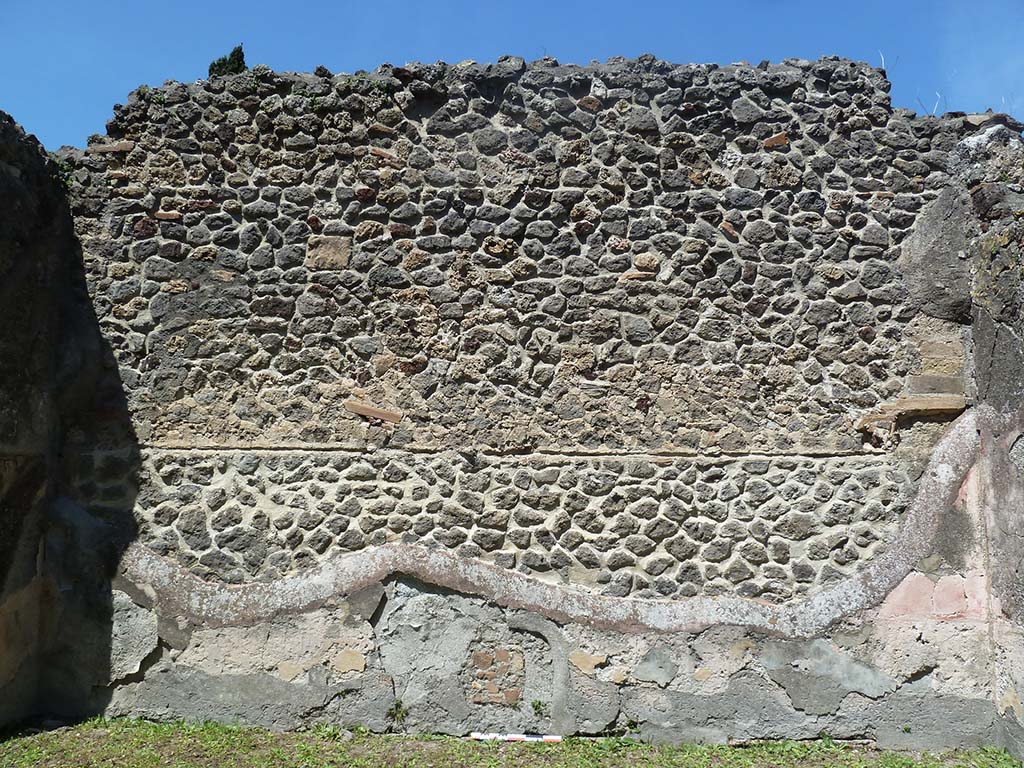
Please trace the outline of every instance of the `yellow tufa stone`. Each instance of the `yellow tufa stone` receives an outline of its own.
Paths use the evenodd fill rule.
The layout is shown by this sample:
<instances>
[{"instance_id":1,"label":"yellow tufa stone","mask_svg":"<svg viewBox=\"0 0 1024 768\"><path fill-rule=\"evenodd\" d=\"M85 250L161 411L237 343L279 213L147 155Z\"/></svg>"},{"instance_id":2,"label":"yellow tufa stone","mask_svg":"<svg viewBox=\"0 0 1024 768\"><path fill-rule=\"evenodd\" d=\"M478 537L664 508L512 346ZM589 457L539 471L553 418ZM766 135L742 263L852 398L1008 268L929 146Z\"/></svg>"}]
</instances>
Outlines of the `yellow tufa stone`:
<instances>
[{"instance_id":1,"label":"yellow tufa stone","mask_svg":"<svg viewBox=\"0 0 1024 768\"><path fill-rule=\"evenodd\" d=\"M135 146L135 142L128 140L124 140L103 144L97 144L87 147L86 154L95 154L124 153L132 151Z\"/></svg>"},{"instance_id":2,"label":"yellow tufa stone","mask_svg":"<svg viewBox=\"0 0 1024 768\"><path fill-rule=\"evenodd\" d=\"M342 270L348 267L352 245L352 241L350 237L328 236L313 236L309 238L305 263L307 268L314 270Z\"/></svg>"},{"instance_id":3,"label":"yellow tufa stone","mask_svg":"<svg viewBox=\"0 0 1024 768\"><path fill-rule=\"evenodd\" d=\"M304 667L291 661L284 661L279 664L277 668L278 677L287 682L292 682L304 672L306 671Z\"/></svg>"},{"instance_id":4,"label":"yellow tufa stone","mask_svg":"<svg viewBox=\"0 0 1024 768\"><path fill-rule=\"evenodd\" d=\"M580 650L575 650L569 654L568 658L571 664L586 674L593 675L597 668L607 665L607 654L593 654Z\"/></svg>"},{"instance_id":5,"label":"yellow tufa stone","mask_svg":"<svg viewBox=\"0 0 1024 768\"><path fill-rule=\"evenodd\" d=\"M1000 714L1005 715L1012 710L1018 720L1024 720L1024 707L1016 690L1010 687L1003 690L999 697L998 703Z\"/></svg>"},{"instance_id":6,"label":"yellow tufa stone","mask_svg":"<svg viewBox=\"0 0 1024 768\"><path fill-rule=\"evenodd\" d=\"M345 648L338 652L332 661L331 667L340 674L352 672L363 672L366 667L366 660L363 654L351 648Z\"/></svg>"}]
</instances>

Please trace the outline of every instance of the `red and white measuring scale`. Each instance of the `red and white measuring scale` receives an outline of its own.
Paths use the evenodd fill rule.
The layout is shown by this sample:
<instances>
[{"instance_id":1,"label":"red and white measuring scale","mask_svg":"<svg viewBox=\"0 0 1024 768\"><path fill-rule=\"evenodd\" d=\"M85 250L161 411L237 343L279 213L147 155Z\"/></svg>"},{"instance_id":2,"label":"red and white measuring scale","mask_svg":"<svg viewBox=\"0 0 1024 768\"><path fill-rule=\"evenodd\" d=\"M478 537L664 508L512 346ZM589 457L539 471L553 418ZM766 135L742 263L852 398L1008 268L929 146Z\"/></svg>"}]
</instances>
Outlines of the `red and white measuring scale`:
<instances>
[{"instance_id":1,"label":"red and white measuring scale","mask_svg":"<svg viewBox=\"0 0 1024 768\"><path fill-rule=\"evenodd\" d=\"M562 736L556 735L509 734L473 732L469 735L470 740L487 741L520 742L533 742L558 743L562 741Z\"/></svg>"}]
</instances>

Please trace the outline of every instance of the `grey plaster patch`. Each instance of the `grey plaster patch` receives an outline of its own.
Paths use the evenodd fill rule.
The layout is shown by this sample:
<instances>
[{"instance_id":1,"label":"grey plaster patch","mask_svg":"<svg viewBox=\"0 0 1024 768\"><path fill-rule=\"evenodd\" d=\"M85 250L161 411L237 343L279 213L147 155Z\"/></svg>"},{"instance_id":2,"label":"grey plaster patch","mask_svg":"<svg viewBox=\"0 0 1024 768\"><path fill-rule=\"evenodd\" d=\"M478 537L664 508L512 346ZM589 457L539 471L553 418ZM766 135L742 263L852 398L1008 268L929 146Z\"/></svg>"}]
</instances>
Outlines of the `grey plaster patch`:
<instances>
[{"instance_id":1,"label":"grey plaster patch","mask_svg":"<svg viewBox=\"0 0 1024 768\"><path fill-rule=\"evenodd\" d=\"M543 618L515 613L507 617L502 610L475 597L442 592L409 582L399 581L391 585L391 593L375 627L381 668L393 681L394 695L408 711L403 726L463 736L473 730L522 730L567 733L575 732L575 720L569 718L566 703L569 685L564 649L554 659L548 638L558 628ZM472 667L471 652L493 652L499 649L512 652L525 661L518 697L513 705L475 703L471 699L467 667ZM580 721L601 720L603 709L599 706L581 712ZM535 701L544 704L536 712L529 703Z\"/></svg>"},{"instance_id":2,"label":"grey plaster patch","mask_svg":"<svg viewBox=\"0 0 1024 768\"><path fill-rule=\"evenodd\" d=\"M638 680L655 683L663 688L675 679L679 667L674 660L671 651L663 645L657 645L649 650L643 657L632 674Z\"/></svg>"},{"instance_id":3,"label":"grey plaster patch","mask_svg":"<svg viewBox=\"0 0 1024 768\"><path fill-rule=\"evenodd\" d=\"M893 749L934 749L938 747L965 748L1001 744L1013 747L1004 728L997 727L989 699L928 695L911 695L898 691L876 700L854 693L846 697L837 712L816 715L794 709L785 693L751 670L733 676L725 690L709 696L667 689L627 688L623 694L623 717L639 722L642 738L656 742L726 743L778 738L811 739L826 734L838 739L872 739L881 747Z\"/></svg>"},{"instance_id":4,"label":"grey plaster patch","mask_svg":"<svg viewBox=\"0 0 1024 768\"><path fill-rule=\"evenodd\" d=\"M835 712L846 695L856 692L871 698L877 698L896 689L896 682L890 677L838 651L829 640L818 639L808 642L770 642L766 644L760 658L770 678L784 688L795 708L816 715Z\"/></svg>"},{"instance_id":5,"label":"grey plaster patch","mask_svg":"<svg viewBox=\"0 0 1024 768\"><path fill-rule=\"evenodd\" d=\"M834 716L820 718L823 730L837 738L857 738L873 740L879 748L906 750L934 750L939 744L944 748L974 748L998 744L1000 735L991 701L986 698L972 698L949 695L918 695L900 690L879 700L873 700L854 694L849 696Z\"/></svg>"},{"instance_id":6,"label":"grey plaster patch","mask_svg":"<svg viewBox=\"0 0 1024 768\"><path fill-rule=\"evenodd\" d=\"M382 584L374 583L349 595L346 601L353 617L369 622L385 599L385 591Z\"/></svg>"},{"instance_id":7,"label":"grey plaster patch","mask_svg":"<svg viewBox=\"0 0 1024 768\"><path fill-rule=\"evenodd\" d=\"M598 680L586 675L573 675L571 681L571 690L568 696L568 709L573 724L563 732L585 735L605 734L615 722L620 712L621 694L617 685Z\"/></svg>"},{"instance_id":8,"label":"grey plaster patch","mask_svg":"<svg viewBox=\"0 0 1024 768\"><path fill-rule=\"evenodd\" d=\"M999 732L999 738L993 743L1007 750L1018 757L1024 754L1024 724L1011 717L1003 716L998 719Z\"/></svg>"},{"instance_id":9,"label":"grey plaster patch","mask_svg":"<svg viewBox=\"0 0 1024 768\"><path fill-rule=\"evenodd\" d=\"M377 670L368 670L353 681L346 681L345 686L338 695L333 697L318 717L323 722L334 725L339 724L345 727L365 727L375 732L383 732L395 726L392 714L395 698L392 678L384 672Z\"/></svg>"},{"instance_id":10,"label":"grey plaster patch","mask_svg":"<svg viewBox=\"0 0 1024 768\"><path fill-rule=\"evenodd\" d=\"M410 727L427 722L442 733L463 733L472 709L460 683L460 675L485 618L486 609L471 599L458 596L450 597L429 591L423 593L399 581L375 629L382 668L393 678L395 695L409 711L407 718Z\"/></svg>"},{"instance_id":11,"label":"grey plaster patch","mask_svg":"<svg viewBox=\"0 0 1024 768\"><path fill-rule=\"evenodd\" d=\"M979 466L979 475L982 479L984 500L989 529L988 533L991 558L991 580L993 593L999 598L1003 612L1017 621L1024 621L1024 478L1014 462L1013 446L1008 447L1004 440L988 438L983 443Z\"/></svg>"},{"instance_id":12,"label":"grey plaster patch","mask_svg":"<svg viewBox=\"0 0 1024 768\"><path fill-rule=\"evenodd\" d=\"M268 674L235 675L229 674L209 674L163 660L153 666L142 681L119 686L111 690L109 703L104 711L107 716L131 716L163 721L182 719L191 722L213 721L223 723L252 725L278 731L294 729L307 722L313 722L334 698L353 688L354 684L330 685L322 671L299 683L288 683Z\"/></svg>"},{"instance_id":13,"label":"grey plaster patch","mask_svg":"<svg viewBox=\"0 0 1024 768\"><path fill-rule=\"evenodd\" d=\"M509 627L524 632L529 632L542 638L547 645L551 656L550 687L551 714L550 727L558 733L571 733L574 728L568 705L569 686L570 676L567 645L560 629L552 622L542 617L526 613L519 613L510 618Z\"/></svg>"},{"instance_id":14,"label":"grey plaster patch","mask_svg":"<svg viewBox=\"0 0 1024 768\"><path fill-rule=\"evenodd\" d=\"M938 529L935 541L935 553L956 570L963 571L967 565L967 555L976 544L975 525L969 514L961 504L954 503L940 511Z\"/></svg>"},{"instance_id":15,"label":"grey plaster patch","mask_svg":"<svg viewBox=\"0 0 1024 768\"><path fill-rule=\"evenodd\" d=\"M1024 436L1018 436L1013 442L1008 453L1010 460L1020 473L1024 476Z\"/></svg>"},{"instance_id":16,"label":"grey plaster patch","mask_svg":"<svg viewBox=\"0 0 1024 768\"><path fill-rule=\"evenodd\" d=\"M112 609L109 681L117 681L138 672L144 659L157 647L158 639L157 627L158 623L156 614L135 604L127 594L118 590L112 590Z\"/></svg>"},{"instance_id":17,"label":"grey plaster patch","mask_svg":"<svg viewBox=\"0 0 1024 768\"><path fill-rule=\"evenodd\" d=\"M7 723L16 722L31 714L36 697L38 683L39 661L38 655L32 654L29 658L24 659L12 676L0 682L0 723Z\"/></svg>"},{"instance_id":18,"label":"grey plaster patch","mask_svg":"<svg viewBox=\"0 0 1024 768\"><path fill-rule=\"evenodd\" d=\"M622 711L624 718L640 723L641 738L659 743L725 743L736 740L779 738L810 738L816 736L819 728L816 719L794 710L785 694L758 674L747 670L733 676L725 689L712 695L703 695L671 689L632 687L624 689Z\"/></svg>"}]
</instances>

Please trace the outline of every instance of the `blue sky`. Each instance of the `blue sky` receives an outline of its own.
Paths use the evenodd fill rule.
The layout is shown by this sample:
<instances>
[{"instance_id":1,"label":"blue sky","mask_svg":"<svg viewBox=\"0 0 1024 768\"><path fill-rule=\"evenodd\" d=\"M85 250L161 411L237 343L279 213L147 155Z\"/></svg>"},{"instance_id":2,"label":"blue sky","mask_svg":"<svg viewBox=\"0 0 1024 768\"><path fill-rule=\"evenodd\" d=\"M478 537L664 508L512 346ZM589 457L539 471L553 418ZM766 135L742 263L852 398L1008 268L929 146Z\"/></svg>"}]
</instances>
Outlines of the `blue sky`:
<instances>
[{"instance_id":1,"label":"blue sky","mask_svg":"<svg viewBox=\"0 0 1024 768\"><path fill-rule=\"evenodd\" d=\"M82 146L90 133L102 133L114 105L140 84L157 85L168 79L188 81L205 76L209 61L243 41L248 64L266 63L275 69L309 71L321 63L336 72L372 69L382 62L492 60L505 53L532 59L547 55L572 64L649 53L680 63L776 60L790 56L812 58L833 53L879 65L883 56L893 87L893 103L922 112L953 110L980 111L988 107L1024 117L1024 0L856 0L713 0L709 1L577 0L360 0L203 0L104 0L91 4L80 0L0 0L5 35L0 51L0 105L53 150L63 144Z\"/></svg>"}]
</instances>

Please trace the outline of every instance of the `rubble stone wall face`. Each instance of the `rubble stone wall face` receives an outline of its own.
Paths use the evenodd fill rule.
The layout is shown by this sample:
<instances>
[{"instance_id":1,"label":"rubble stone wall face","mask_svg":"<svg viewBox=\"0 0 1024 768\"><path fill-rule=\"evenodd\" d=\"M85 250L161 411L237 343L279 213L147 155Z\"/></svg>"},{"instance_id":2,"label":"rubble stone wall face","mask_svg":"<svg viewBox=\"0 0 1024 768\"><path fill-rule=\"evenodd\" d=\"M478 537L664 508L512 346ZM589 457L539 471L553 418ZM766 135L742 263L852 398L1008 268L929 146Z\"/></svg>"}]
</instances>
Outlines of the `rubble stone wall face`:
<instances>
[{"instance_id":1,"label":"rubble stone wall face","mask_svg":"<svg viewBox=\"0 0 1024 768\"><path fill-rule=\"evenodd\" d=\"M898 525L907 481L877 458L753 458L665 459L536 457L488 460L471 464L460 455L428 456L384 448L370 455L341 451L309 453L232 451L199 457L187 450L148 452L144 461L138 510L144 541L153 549L176 558L200 576L236 583L297 573L324 562L338 552L400 542L447 548L507 568L537 575L554 576L613 596L680 597L733 593L778 601L806 592L817 583L838 580L878 553Z\"/></svg>"},{"instance_id":2,"label":"rubble stone wall face","mask_svg":"<svg viewBox=\"0 0 1024 768\"><path fill-rule=\"evenodd\" d=\"M780 602L846 576L883 550L915 486L905 460L872 444L854 428L854 417L906 391L911 372L945 376L939 385L962 393L962 329L925 316L898 268L899 245L944 185L959 125L892 111L882 74L844 61L795 62L764 68L627 63L592 69L509 61L489 67L388 69L369 77L283 76L257 70L237 78L137 92L110 124L111 139L82 158L75 179L83 196L78 216L96 308L120 364L145 461L135 504L143 541L205 578L236 582L300 571L336 553L396 541L434 547L617 596L670 597L730 593ZM345 408L353 400L399 413L398 424L370 420ZM85 471L80 498L92 505L117 492Z\"/></svg>"},{"instance_id":3,"label":"rubble stone wall face","mask_svg":"<svg viewBox=\"0 0 1024 768\"><path fill-rule=\"evenodd\" d=\"M1020 584L1022 492L1020 284L1021 126L1003 115L922 117L891 107L884 72L837 58L755 66L676 65L646 57L581 68L506 58L493 65L410 65L350 76L279 74L260 67L232 77L137 90L85 151L62 151L90 297L109 353L93 404L63 438L60 517L67 534L53 557L58 574L103 573L76 542L118 540L113 582L76 581L50 644L60 671L82 666L73 626L95 625L102 671L75 678L76 694L56 704L62 672L46 676L43 700L70 711L241 721L286 728L320 721L371 726L431 731L542 730L583 734L635 731L657 740L838 736L898 745L1021 744Z\"/></svg>"}]
</instances>

